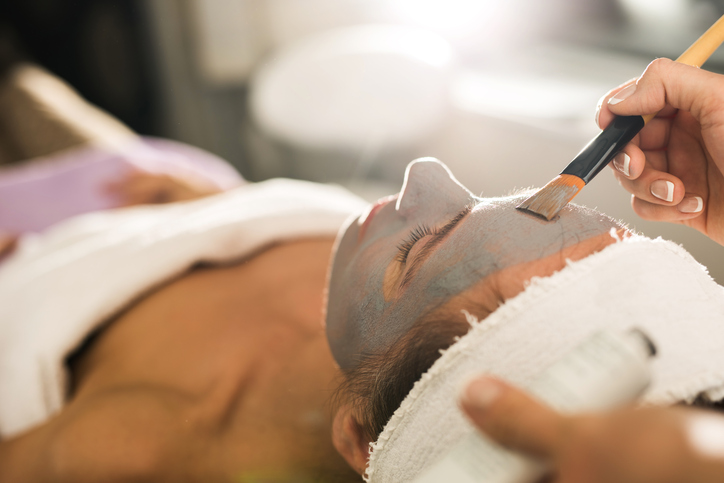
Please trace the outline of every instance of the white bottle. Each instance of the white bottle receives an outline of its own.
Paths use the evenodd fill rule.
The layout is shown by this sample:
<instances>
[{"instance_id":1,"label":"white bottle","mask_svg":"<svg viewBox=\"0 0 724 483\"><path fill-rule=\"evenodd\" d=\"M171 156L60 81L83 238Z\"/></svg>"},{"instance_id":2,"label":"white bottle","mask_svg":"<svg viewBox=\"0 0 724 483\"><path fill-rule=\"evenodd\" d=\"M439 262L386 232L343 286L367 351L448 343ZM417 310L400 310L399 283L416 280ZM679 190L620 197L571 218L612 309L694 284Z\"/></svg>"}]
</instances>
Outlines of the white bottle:
<instances>
[{"instance_id":1,"label":"white bottle","mask_svg":"<svg viewBox=\"0 0 724 483\"><path fill-rule=\"evenodd\" d=\"M645 390L650 381L648 359L656 354L655 347L648 337L638 329L623 333L607 331L600 332L587 339L564 357L539 374L527 388L528 392L558 411L566 413L592 412L612 409L634 400ZM416 479L415 483L526 483L534 481L543 475L545 468L542 464L504 449L476 431L458 443L445 457Z\"/></svg>"}]
</instances>

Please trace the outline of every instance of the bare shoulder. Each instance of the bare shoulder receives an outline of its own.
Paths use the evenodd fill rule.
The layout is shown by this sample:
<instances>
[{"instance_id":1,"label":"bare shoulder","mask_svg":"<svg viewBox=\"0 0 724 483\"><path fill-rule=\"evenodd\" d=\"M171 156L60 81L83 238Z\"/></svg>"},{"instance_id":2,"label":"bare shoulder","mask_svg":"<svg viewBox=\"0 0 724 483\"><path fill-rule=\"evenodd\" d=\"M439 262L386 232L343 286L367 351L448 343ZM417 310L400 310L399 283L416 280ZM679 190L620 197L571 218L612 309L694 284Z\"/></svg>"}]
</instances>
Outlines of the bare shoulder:
<instances>
[{"instance_id":1,"label":"bare shoulder","mask_svg":"<svg viewBox=\"0 0 724 483\"><path fill-rule=\"evenodd\" d=\"M43 425L19 437L0 443L0 481L51 481L64 482L105 481L109 482L136 481L158 481L171 478L170 470L189 475L194 455L198 455L198 446L203 439L203 423L194 419L193 403L181 394L164 388L152 386L128 386L100 392L88 397L71 401L62 412Z\"/></svg>"}]
</instances>

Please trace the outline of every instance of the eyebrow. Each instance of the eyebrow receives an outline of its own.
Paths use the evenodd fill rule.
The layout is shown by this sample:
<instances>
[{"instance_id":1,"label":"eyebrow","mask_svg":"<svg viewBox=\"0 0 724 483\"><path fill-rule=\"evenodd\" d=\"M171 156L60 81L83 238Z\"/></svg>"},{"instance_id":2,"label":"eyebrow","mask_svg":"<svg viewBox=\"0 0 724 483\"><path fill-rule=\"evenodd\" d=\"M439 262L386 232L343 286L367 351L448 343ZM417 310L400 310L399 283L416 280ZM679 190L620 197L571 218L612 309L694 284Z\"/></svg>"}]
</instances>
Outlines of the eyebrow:
<instances>
[{"instance_id":1,"label":"eyebrow","mask_svg":"<svg viewBox=\"0 0 724 483\"><path fill-rule=\"evenodd\" d=\"M419 268L428 257L433 250L442 243L449 234L472 210L474 203L470 203L461 211L434 234L431 239L413 259L410 263L400 285L400 289L404 289L409 284L416 274Z\"/></svg>"}]
</instances>

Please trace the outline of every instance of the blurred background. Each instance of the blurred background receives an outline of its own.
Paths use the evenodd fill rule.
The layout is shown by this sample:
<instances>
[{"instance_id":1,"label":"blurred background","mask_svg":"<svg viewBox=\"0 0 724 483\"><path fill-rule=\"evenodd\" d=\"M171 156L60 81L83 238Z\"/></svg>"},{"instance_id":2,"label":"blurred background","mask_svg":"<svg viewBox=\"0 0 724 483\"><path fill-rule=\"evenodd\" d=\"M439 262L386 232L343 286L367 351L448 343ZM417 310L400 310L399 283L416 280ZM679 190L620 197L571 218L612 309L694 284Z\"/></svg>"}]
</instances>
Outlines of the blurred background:
<instances>
[{"instance_id":1,"label":"blurred background","mask_svg":"<svg viewBox=\"0 0 724 483\"><path fill-rule=\"evenodd\" d=\"M67 81L90 102L105 109L139 133L182 141L218 154L253 182L280 176L343 184L370 200L398 191L406 163L418 156L437 156L474 192L487 196L504 195L515 189L543 185L559 172L598 130L593 121L596 102L607 90L640 74L652 58L677 56L724 12L724 0L22 0L0 0L0 62L10 62L19 52ZM724 249L688 229L638 220L630 209L629 198L607 171L583 191L576 201L601 210L651 237L662 235L683 245L724 284ZM724 73L724 51L719 50L705 68Z\"/></svg>"}]
</instances>

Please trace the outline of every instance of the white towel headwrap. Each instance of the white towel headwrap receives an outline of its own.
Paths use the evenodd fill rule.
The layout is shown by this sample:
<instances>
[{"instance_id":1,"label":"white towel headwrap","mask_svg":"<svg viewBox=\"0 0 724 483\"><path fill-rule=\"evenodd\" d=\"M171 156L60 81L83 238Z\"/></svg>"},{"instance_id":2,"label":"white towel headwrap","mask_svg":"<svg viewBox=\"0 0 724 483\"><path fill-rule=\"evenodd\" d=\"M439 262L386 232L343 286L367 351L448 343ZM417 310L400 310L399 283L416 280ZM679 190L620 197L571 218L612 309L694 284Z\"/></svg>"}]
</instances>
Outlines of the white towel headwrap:
<instances>
[{"instance_id":1,"label":"white towel headwrap","mask_svg":"<svg viewBox=\"0 0 724 483\"><path fill-rule=\"evenodd\" d=\"M713 401L724 397L724 291L685 250L671 242L634 236L568 266L551 277L534 279L522 293L511 299L479 324L469 316L473 328L445 352L415 385L372 446L366 478L370 482L403 482L411 480L443 456L453 444L474 429L458 409L457 399L462 382L472 374L490 373L518 385L527 385L537 373L561 357L590 334L604 328L620 330L636 327L643 329L656 344L659 352L652 364L653 382L643 400L650 404L670 404L681 400L690 401L702 393Z\"/></svg>"}]
</instances>

